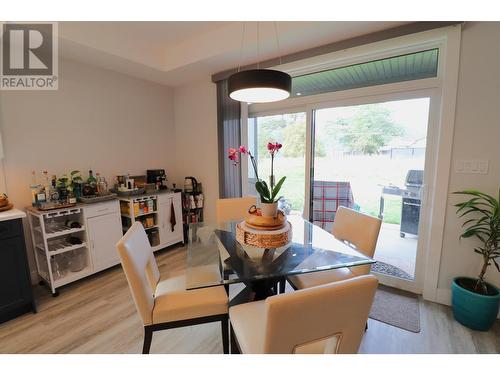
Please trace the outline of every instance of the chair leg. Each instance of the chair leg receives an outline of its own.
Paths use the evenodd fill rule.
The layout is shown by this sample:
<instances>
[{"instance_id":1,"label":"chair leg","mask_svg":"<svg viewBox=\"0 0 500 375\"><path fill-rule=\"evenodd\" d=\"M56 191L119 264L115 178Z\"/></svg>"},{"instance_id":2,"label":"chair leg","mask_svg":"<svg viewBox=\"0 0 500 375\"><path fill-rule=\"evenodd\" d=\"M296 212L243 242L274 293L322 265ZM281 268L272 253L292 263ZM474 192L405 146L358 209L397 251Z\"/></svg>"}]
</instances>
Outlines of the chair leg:
<instances>
[{"instance_id":1,"label":"chair leg","mask_svg":"<svg viewBox=\"0 0 500 375\"><path fill-rule=\"evenodd\" d=\"M223 342L223 354L229 354L229 340L228 317L224 317L226 318L221 319L222 342Z\"/></svg>"},{"instance_id":2,"label":"chair leg","mask_svg":"<svg viewBox=\"0 0 500 375\"><path fill-rule=\"evenodd\" d=\"M369 330L368 329L368 320L365 325L365 331Z\"/></svg>"},{"instance_id":3,"label":"chair leg","mask_svg":"<svg viewBox=\"0 0 500 375\"><path fill-rule=\"evenodd\" d=\"M145 326L144 329L144 340L142 354L149 354L150 350L151 343L153 334L153 330L152 327L148 326Z\"/></svg>"},{"instance_id":4,"label":"chair leg","mask_svg":"<svg viewBox=\"0 0 500 375\"><path fill-rule=\"evenodd\" d=\"M225 290L227 295L229 296L229 284L225 284L224 287Z\"/></svg>"},{"instance_id":5,"label":"chair leg","mask_svg":"<svg viewBox=\"0 0 500 375\"><path fill-rule=\"evenodd\" d=\"M241 354L241 352L240 352L236 338L232 325L230 323L230 328L231 346L231 354Z\"/></svg>"},{"instance_id":6,"label":"chair leg","mask_svg":"<svg viewBox=\"0 0 500 375\"><path fill-rule=\"evenodd\" d=\"M286 283L286 279L282 279L281 281L280 279L279 286L279 294L281 294L285 293Z\"/></svg>"}]
</instances>

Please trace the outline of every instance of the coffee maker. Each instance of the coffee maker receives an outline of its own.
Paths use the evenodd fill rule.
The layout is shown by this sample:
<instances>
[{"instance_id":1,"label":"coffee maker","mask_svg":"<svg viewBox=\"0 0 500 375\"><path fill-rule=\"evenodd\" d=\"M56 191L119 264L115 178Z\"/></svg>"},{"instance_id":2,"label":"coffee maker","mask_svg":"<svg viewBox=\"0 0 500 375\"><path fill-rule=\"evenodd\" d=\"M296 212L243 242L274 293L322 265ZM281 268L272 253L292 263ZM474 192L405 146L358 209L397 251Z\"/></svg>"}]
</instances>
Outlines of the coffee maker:
<instances>
[{"instance_id":1,"label":"coffee maker","mask_svg":"<svg viewBox=\"0 0 500 375\"><path fill-rule=\"evenodd\" d=\"M167 179L166 174L164 169L155 169L153 170L147 170L147 183L150 184L155 184L156 189L159 190L167 189L167 185L166 183Z\"/></svg>"}]
</instances>

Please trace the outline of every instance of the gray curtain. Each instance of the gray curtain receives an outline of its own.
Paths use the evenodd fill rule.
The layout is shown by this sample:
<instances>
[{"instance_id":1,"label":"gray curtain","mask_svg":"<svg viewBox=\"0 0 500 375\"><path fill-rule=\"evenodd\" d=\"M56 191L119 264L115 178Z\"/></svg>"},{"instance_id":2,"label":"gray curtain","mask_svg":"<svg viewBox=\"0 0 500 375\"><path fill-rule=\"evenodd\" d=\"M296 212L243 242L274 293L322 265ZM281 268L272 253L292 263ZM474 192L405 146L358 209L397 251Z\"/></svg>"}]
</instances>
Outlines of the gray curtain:
<instances>
[{"instance_id":1,"label":"gray curtain","mask_svg":"<svg viewBox=\"0 0 500 375\"><path fill-rule=\"evenodd\" d=\"M230 147L238 148L241 143L241 110L240 103L229 98L228 93L227 80L222 80L217 82L217 102L219 161L219 194L220 198L226 198L241 197L242 193L241 178L241 165L234 166L233 162L228 159L227 152Z\"/></svg>"}]
</instances>

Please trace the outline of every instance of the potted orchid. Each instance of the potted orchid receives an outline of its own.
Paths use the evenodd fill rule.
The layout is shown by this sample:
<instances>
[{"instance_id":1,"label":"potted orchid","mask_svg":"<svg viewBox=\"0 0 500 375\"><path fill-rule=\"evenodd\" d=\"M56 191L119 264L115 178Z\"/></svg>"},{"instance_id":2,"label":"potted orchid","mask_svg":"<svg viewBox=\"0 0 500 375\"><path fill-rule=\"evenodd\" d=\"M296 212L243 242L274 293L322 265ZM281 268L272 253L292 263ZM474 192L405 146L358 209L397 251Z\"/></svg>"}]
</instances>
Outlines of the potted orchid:
<instances>
[{"instance_id":1,"label":"potted orchid","mask_svg":"<svg viewBox=\"0 0 500 375\"><path fill-rule=\"evenodd\" d=\"M287 176L283 176L275 185L274 166L274 159L279 151L282 147L282 144L275 142L269 142L267 146L268 151L271 157L271 173L269 179L269 185L263 180L259 178L255 157L251 153L246 146L241 146L237 149L231 147L228 152L228 158L233 161L234 165L237 165L239 161L239 155L247 155L250 159L256 178L255 188L259 194L261 202L261 212L263 216L277 217L278 202L281 196L278 196L280 190Z\"/></svg>"}]
</instances>

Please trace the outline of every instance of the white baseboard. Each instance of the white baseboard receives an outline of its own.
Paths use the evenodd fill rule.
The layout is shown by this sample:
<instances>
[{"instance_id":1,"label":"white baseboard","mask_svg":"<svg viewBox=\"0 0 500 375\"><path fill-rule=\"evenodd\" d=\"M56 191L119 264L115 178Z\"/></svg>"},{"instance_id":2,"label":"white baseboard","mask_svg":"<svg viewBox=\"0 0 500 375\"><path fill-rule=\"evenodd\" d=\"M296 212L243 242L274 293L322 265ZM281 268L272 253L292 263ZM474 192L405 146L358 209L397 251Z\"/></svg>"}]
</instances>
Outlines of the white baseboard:
<instances>
[{"instance_id":1,"label":"white baseboard","mask_svg":"<svg viewBox=\"0 0 500 375\"><path fill-rule=\"evenodd\" d=\"M442 304L446 305L451 306L451 289L447 288L438 288L436 291L436 302Z\"/></svg>"},{"instance_id":2,"label":"white baseboard","mask_svg":"<svg viewBox=\"0 0 500 375\"><path fill-rule=\"evenodd\" d=\"M445 288L438 288L436 294L436 302L442 304L446 305L451 306L451 289ZM500 319L500 310L497 316L497 319Z\"/></svg>"}]
</instances>

